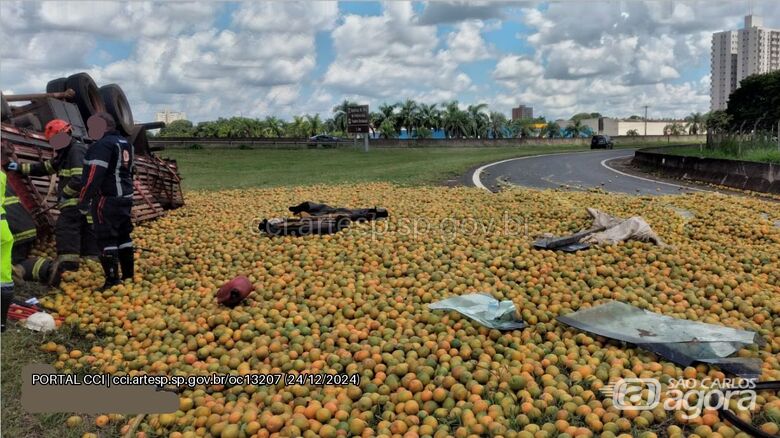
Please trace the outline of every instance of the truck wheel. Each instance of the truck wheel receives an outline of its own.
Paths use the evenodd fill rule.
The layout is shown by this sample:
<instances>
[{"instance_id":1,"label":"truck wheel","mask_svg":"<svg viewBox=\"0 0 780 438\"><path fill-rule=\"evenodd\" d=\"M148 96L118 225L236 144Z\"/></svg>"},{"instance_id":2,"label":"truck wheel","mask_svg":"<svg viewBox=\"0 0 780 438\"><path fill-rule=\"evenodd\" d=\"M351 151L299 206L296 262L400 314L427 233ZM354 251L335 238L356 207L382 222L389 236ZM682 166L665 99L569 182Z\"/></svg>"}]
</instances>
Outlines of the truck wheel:
<instances>
[{"instance_id":1,"label":"truck wheel","mask_svg":"<svg viewBox=\"0 0 780 438\"><path fill-rule=\"evenodd\" d=\"M66 83L68 79L63 77L52 80L47 83L46 89L46 93L63 92L67 90Z\"/></svg>"},{"instance_id":2,"label":"truck wheel","mask_svg":"<svg viewBox=\"0 0 780 438\"><path fill-rule=\"evenodd\" d=\"M72 89L76 92L73 101L78 107L84 121L86 121L91 116L99 112L104 112L106 108L97 86L93 79L86 73L82 72L69 76L66 82L66 89Z\"/></svg>"},{"instance_id":3,"label":"truck wheel","mask_svg":"<svg viewBox=\"0 0 780 438\"><path fill-rule=\"evenodd\" d=\"M126 136L130 135L135 125L131 109L128 101L123 91L119 85L115 84L109 84L104 86L100 87L99 91L107 112L113 116L116 122L118 129Z\"/></svg>"},{"instance_id":4,"label":"truck wheel","mask_svg":"<svg viewBox=\"0 0 780 438\"><path fill-rule=\"evenodd\" d=\"M5 121L11 117L11 108L9 104L5 99L5 98L1 93L0 95L0 100L2 104L2 107L1 120Z\"/></svg>"}]
</instances>

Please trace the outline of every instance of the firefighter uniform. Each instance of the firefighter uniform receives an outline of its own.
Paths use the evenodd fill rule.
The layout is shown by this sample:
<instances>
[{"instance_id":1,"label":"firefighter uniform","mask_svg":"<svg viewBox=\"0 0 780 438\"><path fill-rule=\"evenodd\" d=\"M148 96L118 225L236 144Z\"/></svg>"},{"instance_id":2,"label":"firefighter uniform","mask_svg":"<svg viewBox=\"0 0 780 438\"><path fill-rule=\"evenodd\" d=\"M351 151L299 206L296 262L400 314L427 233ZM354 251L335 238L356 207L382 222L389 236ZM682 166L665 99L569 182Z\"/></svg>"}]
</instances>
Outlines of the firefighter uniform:
<instances>
[{"instance_id":1,"label":"firefighter uniform","mask_svg":"<svg viewBox=\"0 0 780 438\"><path fill-rule=\"evenodd\" d=\"M58 151L53 159L38 163L24 163L20 165L21 174L35 176L49 175L56 172L58 176L58 206L60 213L55 226L58 271L78 270L80 256L98 256L99 252L91 225L92 219L89 215L82 214L78 208L79 196L82 186L83 161L87 150L87 145L73 138L70 145Z\"/></svg>"},{"instance_id":2,"label":"firefighter uniform","mask_svg":"<svg viewBox=\"0 0 780 438\"><path fill-rule=\"evenodd\" d=\"M12 278L12 262L11 257L13 242L13 236L7 222L5 209L3 205L5 203L6 183L6 176L5 172L0 172L0 197L2 197L0 204L0 291L1 331L5 330L7 315L11 305L14 295L14 284Z\"/></svg>"},{"instance_id":3,"label":"firefighter uniform","mask_svg":"<svg viewBox=\"0 0 780 438\"><path fill-rule=\"evenodd\" d=\"M28 257L37 239L36 225L32 217L16 195L11 185L7 184L3 203L9 228L13 236L12 257L14 280L34 281L49 284L55 279L52 268L55 264L53 260L47 257Z\"/></svg>"},{"instance_id":4,"label":"firefighter uniform","mask_svg":"<svg viewBox=\"0 0 780 438\"><path fill-rule=\"evenodd\" d=\"M20 263L27 258L37 237L37 232L36 225L32 217L23 205L10 184L6 184L5 195L3 203L9 228L14 238L14 242L12 252L12 263L15 265Z\"/></svg>"},{"instance_id":5,"label":"firefighter uniform","mask_svg":"<svg viewBox=\"0 0 780 438\"><path fill-rule=\"evenodd\" d=\"M89 207L94 221L94 230L98 246L102 251L100 258L106 277L105 289L119 283L119 269L121 264L121 279L132 279L134 271L134 252L132 240L130 235L133 229L131 214L133 202L133 166L134 154L133 147L116 129L105 133L101 139L91 145L85 158L83 174L85 180L82 188L80 210L85 211Z\"/></svg>"}]
</instances>

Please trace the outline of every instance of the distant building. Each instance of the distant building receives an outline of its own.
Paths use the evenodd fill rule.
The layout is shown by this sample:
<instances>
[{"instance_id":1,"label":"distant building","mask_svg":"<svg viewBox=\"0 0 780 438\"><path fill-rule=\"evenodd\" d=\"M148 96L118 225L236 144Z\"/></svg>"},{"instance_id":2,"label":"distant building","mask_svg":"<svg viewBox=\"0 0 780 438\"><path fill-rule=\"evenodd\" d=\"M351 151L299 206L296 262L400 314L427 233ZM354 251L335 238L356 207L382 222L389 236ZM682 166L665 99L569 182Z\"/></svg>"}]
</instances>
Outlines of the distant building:
<instances>
[{"instance_id":1,"label":"distant building","mask_svg":"<svg viewBox=\"0 0 780 438\"><path fill-rule=\"evenodd\" d=\"M719 110L726 109L729 95L738 88L740 81L749 75L766 73L780 69L780 30L764 28L760 17L749 15L744 18L744 29L714 33L712 39L711 74L711 110Z\"/></svg>"},{"instance_id":2,"label":"distant building","mask_svg":"<svg viewBox=\"0 0 780 438\"><path fill-rule=\"evenodd\" d=\"M614 136L621 136L628 135L629 131L634 130L639 136L648 135L665 135L664 129L675 122L685 126L686 122L682 120L665 119L661 120L647 120L647 124L643 119L625 119L607 118L603 117L599 118L581 119L581 123L589 128L595 134L600 134ZM558 121L559 126L564 129L573 122L570 121Z\"/></svg>"},{"instance_id":3,"label":"distant building","mask_svg":"<svg viewBox=\"0 0 780 438\"><path fill-rule=\"evenodd\" d=\"M157 112L155 119L158 122L163 122L167 124L177 120L186 120L186 114L182 112L177 112L166 109L161 112Z\"/></svg>"},{"instance_id":4,"label":"distant building","mask_svg":"<svg viewBox=\"0 0 780 438\"><path fill-rule=\"evenodd\" d=\"M512 109L512 120L525 119L533 119L533 108L529 106L520 105L517 107Z\"/></svg>"}]
</instances>

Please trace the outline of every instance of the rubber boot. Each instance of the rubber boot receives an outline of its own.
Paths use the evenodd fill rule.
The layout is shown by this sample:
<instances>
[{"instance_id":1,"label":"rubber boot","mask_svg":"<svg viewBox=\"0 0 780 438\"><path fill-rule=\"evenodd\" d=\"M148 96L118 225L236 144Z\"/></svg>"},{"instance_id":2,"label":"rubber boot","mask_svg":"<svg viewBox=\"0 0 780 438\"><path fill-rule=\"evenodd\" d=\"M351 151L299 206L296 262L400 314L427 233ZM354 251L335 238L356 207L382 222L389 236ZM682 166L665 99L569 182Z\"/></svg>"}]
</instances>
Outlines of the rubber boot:
<instances>
[{"instance_id":1,"label":"rubber boot","mask_svg":"<svg viewBox=\"0 0 780 438\"><path fill-rule=\"evenodd\" d=\"M50 286L55 287L59 287L62 277L62 273L69 271L78 271L80 264L78 261L73 261L69 259L65 259L58 257L55 261L50 268L50 278L49 282Z\"/></svg>"},{"instance_id":2,"label":"rubber boot","mask_svg":"<svg viewBox=\"0 0 780 438\"><path fill-rule=\"evenodd\" d=\"M119 249L119 260L121 267L121 276L122 280L130 279L132 281L134 274L134 249L130 247Z\"/></svg>"},{"instance_id":3,"label":"rubber boot","mask_svg":"<svg viewBox=\"0 0 780 438\"><path fill-rule=\"evenodd\" d=\"M108 251L100 256L100 261L104 271L105 278L105 282L100 290L104 291L111 288L111 287L120 283L119 274L119 263L117 251Z\"/></svg>"},{"instance_id":4,"label":"rubber boot","mask_svg":"<svg viewBox=\"0 0 780 438\"><path fill-rule=\"evenodd\" d=\"M2 286L0 293L1 293L1 309L2 313L1 318L1 324L0 331L4 332L6 328L7 317L14 295L14 285L9 285L7 286Z\"/></svg>"}]
</instances>

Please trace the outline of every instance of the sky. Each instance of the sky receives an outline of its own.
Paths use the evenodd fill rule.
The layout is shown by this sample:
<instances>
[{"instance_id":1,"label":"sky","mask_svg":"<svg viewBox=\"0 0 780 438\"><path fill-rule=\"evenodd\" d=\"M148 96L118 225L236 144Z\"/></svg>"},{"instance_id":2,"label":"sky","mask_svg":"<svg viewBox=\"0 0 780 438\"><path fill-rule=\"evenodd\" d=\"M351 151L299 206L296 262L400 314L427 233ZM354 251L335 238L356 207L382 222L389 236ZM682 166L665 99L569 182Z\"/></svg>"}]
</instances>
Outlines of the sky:
<instances>
[{"instance_id":1,"label":"sky","mask_svg":"<svg viewBox=\"0 0 780 438\"><path fill-rule=\"evenodd\" d=\"M641 113L647 104L650 118L680 117L709 108L710 49L712 32L740 28L748 10L763 17L765 26L780 28L780 0L704 0L512 1L361 2L299 1L208 2L16 1L2 0L0 4L0 88L5 93L43 92L49 80L85 70L101 85L116 83L123 87L137 121L152 121L157 110L183 111L194 122L234 116L288 118L306 113L330 116L333 106L345 99L377 108L380 103L394 103L410 98L428 104L456 100L463 106L482 102L509 115L512 107L523 104L549 119L566 118L578 112L597 112L618 118Z\"/></svg>"}]
</instances>

